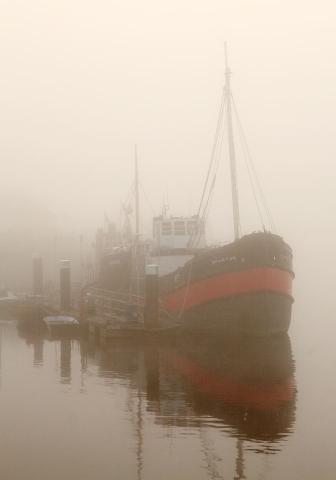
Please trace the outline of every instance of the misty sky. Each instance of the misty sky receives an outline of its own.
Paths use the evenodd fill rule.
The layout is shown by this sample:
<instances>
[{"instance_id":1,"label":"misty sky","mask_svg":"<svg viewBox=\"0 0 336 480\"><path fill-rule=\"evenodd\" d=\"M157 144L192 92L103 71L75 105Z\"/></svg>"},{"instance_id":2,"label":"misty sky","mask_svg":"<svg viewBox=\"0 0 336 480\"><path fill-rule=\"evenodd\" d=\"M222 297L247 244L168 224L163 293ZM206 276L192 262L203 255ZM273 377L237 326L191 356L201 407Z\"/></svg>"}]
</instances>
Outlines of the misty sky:
<instances>
[{"instance_id":1,"label":"misty sky","mask_svg":"<svg viewBox=\"0 0 336 480\"><path fill-rule=\"evenodd\" d=\"M329 1L256 0L252 1L146 0L141 1L85 0L1 0L0 5L0 150L1 154L0 203L2 227L34 223L66 225L78 231L101 226L105 212L118 221L121 203L129 193L133 177L133 158L134 142L138 144L141 177L148 201L143 198L143 224L148 227L153 212L157 214L168 199L172 214L195 213L209 159L224 78L224 41L228 41L233 90L256 167L279 231L295 247L302 239L329 235L335 231L334 209L336 72L335 61L335 4ZM214 235L229 239L232 231L226 216L219 178L209 230ZM241 193L242 207L249 228L249 208L248 195L243 188ZM223 191L227 190L223 169Z\"/></svg>"}]
</instances>

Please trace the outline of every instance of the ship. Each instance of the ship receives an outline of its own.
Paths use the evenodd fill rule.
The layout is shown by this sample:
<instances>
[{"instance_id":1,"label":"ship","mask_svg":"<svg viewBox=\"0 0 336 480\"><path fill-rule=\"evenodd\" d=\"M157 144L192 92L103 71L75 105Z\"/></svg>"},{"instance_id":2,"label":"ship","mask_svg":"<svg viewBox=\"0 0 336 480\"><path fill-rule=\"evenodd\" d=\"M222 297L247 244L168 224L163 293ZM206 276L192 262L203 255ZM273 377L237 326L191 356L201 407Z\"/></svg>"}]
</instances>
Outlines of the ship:
<instances>
[{"instance_id":1,"label":"ship","mask_svg":"<svg viewBox=\"0 0 336 480\"><path fill-rule=\"evenodd\" d=\"M267 232L256 232L242 237L229 244L218 247L201 249L193 254L184 265L160 277L160 299L165 308L182 319L184 328L201 331L223 331L257 335L286 333L289 329L293 299L292 294L292 253L290 247L277 235ZM184 255L181 251L180 258L186 258L189 251L185 250ZM170 255L163 256L161 251L161 256L167 261ZM176 264L177 255L172 255ZM155 262L161 260L154 257Z\"/></svg>"},{"instance_id":2,"label":"ship","mask_svg":"<svg viewBox=\"0 0 336 480\"><path fill-rule=\"evenodd\" d=\"M231 91L230 80L231 73L226 56L225 84L216 131L214 147L198 211L195 215L187 217L170 216L165 209L162 214L153 218L153 238L149 241L140 241L139 220L139 195L137 158L135 162L135 234L132 241L120 243L120 238L109 241L108 246L101 247L108 236L100 232L96 242L100 249L97 255L99 276L96 287L119 294L133 293L133 303L143 303L144 281L144 270L146 265L158 265L159 276L160 308L169 314L183 329L201 333L227 333L253 335L275 335L287 333L290 325L293 300L292 283L294 276L292 264L292 250L283 238L262 226L263 230L241 235L240 218L232 112L235 107ZM205 231L208 207L216 175L212 169L215 162L216 145L222 142L221 128L225 122L226 127L230 168L234 239L230 243L214 246L207 246Z\"/></svg>"}]
</instances>

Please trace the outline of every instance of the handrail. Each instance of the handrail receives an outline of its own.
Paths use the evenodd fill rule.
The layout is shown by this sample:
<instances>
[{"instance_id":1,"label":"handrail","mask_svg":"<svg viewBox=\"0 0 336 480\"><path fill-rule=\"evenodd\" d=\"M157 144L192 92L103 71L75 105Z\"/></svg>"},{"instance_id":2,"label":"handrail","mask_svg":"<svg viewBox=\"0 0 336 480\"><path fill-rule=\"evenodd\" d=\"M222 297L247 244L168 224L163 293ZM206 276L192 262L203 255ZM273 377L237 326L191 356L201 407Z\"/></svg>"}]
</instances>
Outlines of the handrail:
<instances>
[{"instance_id":1,"label":"handrail","mask_svg":"<svg viewBox=\"0 0 336 480\"><path fill-rule=\"evenodd\" d=\"M93 297L95 305L103 310L115 310L131 305L135 305L143 311L145 307L145 300L143 296L132 294L128 294L95 287L88 288L85 292ZM171 315L166 309L161 299L159 299L159 310L161 314L170 317Z\"/></svg>"}]
</instances>

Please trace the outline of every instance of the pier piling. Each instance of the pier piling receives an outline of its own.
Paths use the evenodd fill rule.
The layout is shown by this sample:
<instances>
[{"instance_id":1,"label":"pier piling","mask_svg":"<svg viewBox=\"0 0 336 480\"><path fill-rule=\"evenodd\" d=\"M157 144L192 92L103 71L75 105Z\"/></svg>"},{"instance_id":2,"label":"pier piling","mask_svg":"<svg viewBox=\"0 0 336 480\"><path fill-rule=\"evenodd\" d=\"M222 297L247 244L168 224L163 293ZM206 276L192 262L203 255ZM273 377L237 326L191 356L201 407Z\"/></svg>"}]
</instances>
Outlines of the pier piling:
<instances>
[{"instance_id":1,"label":"pier piling","mask_svg":"<svg viewBox=\"0 0 336 480\"><path fill-rule=\"evenodd\" d=\"M145 273L146 273L145 282L145 301L144 320L144 324L145 328L149 329L158 328L159 324L159 283L158 279L159 265L147 265Z\"/></svg>"},{"instance_id":2,"label":"pier piling","mask_svg":"<svg viewBox=\"0 0 336 480\"><path fill-rule=\"evenodd\" d=\"M34 255L33 258L33 295L43 295L43 261L41 256L39 255Z\"/></svg>"},{"instance_id":3,"label":"pier piling","mask_svg":"<svg viewBox=\"0 0 336 480\"><path fill-rule=\"evenodd\" d=\"M71 310L71 265L69 260L61 260L60 263L60 306L61 310L67 312Z\"/></svg>"}]
</instances>

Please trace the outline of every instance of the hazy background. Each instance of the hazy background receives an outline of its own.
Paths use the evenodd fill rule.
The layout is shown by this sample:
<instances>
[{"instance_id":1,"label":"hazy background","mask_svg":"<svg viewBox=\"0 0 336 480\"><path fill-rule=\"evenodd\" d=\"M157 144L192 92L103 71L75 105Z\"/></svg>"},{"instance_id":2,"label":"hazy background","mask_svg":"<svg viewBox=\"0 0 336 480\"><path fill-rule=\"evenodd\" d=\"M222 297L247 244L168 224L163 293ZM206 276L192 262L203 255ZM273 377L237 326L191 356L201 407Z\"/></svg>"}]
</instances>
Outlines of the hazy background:
<instances>
[{"instance_id":1,"label":"hazy background","mask_svg":"<svg viewBox=\"0 0 336 480\"><path fill-rule=\"evenodd\" d=\"M133 180L133 144L138 144L141 178L146 197L142 196L142 222L144 234L150 233L151 215L160 213L163 203L169 203L171 214L195 213L209 159L224 78L224 41L228 41L233 91L258 173L279 231L293 247L297 274L296 297L311 295L317 283L322 291L324 282L333 281L335 230L335 108L336 98L335 5L330 1L255 0L251 1L145 0L141 1L81 0L1 0L0 5L0 147L1 163L0 186L0 280L20 289L29 282L31 254L37 251L48 257L47 276L54 276L54 261L65 256L79 262L79 235L84 235L85 248L89 251L94 230L104 224L104 212L118 223L121 203L127 197ZM209 226L209 239L230 239L232 234L227 178L223 167L222 180L218 179ZM257 228L255 212L250 205L249 193L240 188L244 231Z\"/></svg>"}]
</instances>

